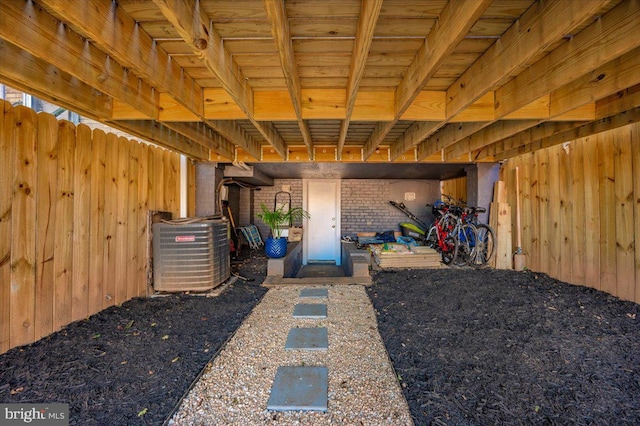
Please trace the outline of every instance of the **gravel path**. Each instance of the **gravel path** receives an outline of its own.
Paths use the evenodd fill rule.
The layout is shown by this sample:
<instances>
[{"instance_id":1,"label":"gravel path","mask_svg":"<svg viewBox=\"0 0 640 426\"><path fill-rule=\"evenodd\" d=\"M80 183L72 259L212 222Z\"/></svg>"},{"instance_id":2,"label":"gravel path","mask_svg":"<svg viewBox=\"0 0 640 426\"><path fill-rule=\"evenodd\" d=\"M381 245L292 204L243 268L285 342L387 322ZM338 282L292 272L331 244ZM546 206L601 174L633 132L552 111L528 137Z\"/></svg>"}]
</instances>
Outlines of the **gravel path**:
<instances>
[{"instance_id":1,"label":"gravel path","mask_svg":"<svg viewBox=\"0 0 640 426\"><path fill-rule=\"evenodd\" d=\"M411 416L378 331L374 310L362 286L322 286L329 289L328 299L299 298L301 286L271 288L216 359L212 362L187 396L169 424L176 425L242 424L247 425L263 425L268 423L306 425L356 424L361 425L412 425ZM329 374L328 412L281 412L267 411L266 407L277 366L327 366ZM304 351L284 349L288 332L293 327L327 327L329 339L328 351ZM327 303L328 314L326 319L296 319L292 317L295 303Z\"/></svg>"}]
</instances>

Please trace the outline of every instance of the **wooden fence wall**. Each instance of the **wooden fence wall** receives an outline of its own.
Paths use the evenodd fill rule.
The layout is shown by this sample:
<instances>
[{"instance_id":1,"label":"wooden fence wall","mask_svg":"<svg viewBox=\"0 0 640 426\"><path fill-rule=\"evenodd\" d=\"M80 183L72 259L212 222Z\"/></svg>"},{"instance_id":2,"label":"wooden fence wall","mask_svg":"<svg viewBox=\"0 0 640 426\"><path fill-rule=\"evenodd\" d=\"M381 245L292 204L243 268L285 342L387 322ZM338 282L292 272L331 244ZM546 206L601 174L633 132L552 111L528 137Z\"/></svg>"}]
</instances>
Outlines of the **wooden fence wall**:
<instances>
[{"instance_id":1,"label":"wooden fence wall","mask_svg":"<svg viewBox=\"0 0 640 426\"><path fill-rule=\"evenodd\" d=\"M515 207L516 203L515 166L519 168L523 249L527 257L527 267L567 282L595 288L625 299L640 303L640 185L640 124L633 124L619 129L591 136L508 160L501 169L501 179L505 180L508 191L508 201L512 207L512 223L515 227ZM513 233L515 247L516 228Z\"/></svg>"},{"instance_id":2,"label":"wooden fence wall","mask_svg":"<svg viewBox=\"0 0 640 426\"><path fill-rule=\"evenodd\" d=\"M441 192L452 197L457 200L460 200L466 202L467 198L467 176L457 178L449 179L441 182Z\"/></svg>"},{"instance_id":3,"label":"wooden fence wall","mask_svg":"<svg viewBox=\"0 0 640 426\"><path fill-rule=\"evenodd\" d=\"M77 126L44 113L37 114L26 107L12 107L8 102L0 101L0 354L13 347L33 342L76 320L82 319L107 307L146 294L147 233L147 210L165 210L179 215L179 155L165 150L144 145L82 125Z\"/></svg>"}]
</instances>

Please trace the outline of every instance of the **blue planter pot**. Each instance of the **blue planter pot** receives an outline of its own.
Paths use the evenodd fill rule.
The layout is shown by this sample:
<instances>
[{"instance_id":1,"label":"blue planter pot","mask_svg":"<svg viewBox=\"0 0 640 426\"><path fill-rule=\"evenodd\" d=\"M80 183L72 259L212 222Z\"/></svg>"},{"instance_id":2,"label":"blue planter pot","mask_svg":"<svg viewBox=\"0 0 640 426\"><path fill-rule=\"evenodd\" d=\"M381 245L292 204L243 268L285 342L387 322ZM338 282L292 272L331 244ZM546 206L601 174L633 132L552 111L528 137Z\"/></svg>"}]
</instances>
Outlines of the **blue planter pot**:
<instances>
[{"instance_id":1,"label":"blue planter pot","mask_svg":"<svg viewBox=\"0 0 640 426\"><path fill-rule=\"evenodd\" d=\"M287 251L287 238L282 237L277 239L271 238L267 238L265 242L265 252L268 257L273 258L281 258L285 256Z\"/></svg>"}]
</instances>

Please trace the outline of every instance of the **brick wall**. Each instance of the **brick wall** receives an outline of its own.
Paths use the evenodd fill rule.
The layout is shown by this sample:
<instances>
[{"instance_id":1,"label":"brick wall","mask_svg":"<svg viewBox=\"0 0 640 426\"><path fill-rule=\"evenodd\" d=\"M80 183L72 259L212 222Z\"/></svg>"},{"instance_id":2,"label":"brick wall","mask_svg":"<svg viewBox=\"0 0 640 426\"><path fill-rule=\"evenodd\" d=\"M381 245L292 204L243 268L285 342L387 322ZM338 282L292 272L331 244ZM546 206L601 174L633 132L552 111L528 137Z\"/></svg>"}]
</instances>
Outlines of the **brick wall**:
<instances>
[{"instance_id":1,"label":"brick wall","mask_svg":"<svg viewBox=\"0 0 640 426\"><path fill-rule=\"evenodd\" d=\"M269 227L263 224L261 220L256 215L262 211L261 204L264 204L268 209L273 209L274 205L274 198L277 193L286 189L290 189L291 199L291 207L302 207L303 195L303 189L302 180L298 179L276 179L273 186L262 186L260 191L253 191L254 195L253 218L254 223L258 228L264 241L269 236L270 232ZM285 194L281 194L277 197L280 202L288 199ZM294 223L294 225L301 225L301 223ZM248 208L246 205L242 207Z\"/></svg>"},{"instance_id":2,"label":"brick wall","mask_svg":"<svg viewBox=\"0 0 640 426\"><path fill-rule=\"evenodd\" d=\"M391 205L389 201L403 202L411 212L428 224L433 220L430 210L424 204L433 203L439 196L439 181L419 180L381 180L342 180L341 199L341 234L354 237L357 232L378 232L388 230L400 231L399 222L412 222L405 214ZM415 195L415 199L411 200L412 195Z\"/></svg>"},{"instance_id":3,"label":"brick wall","mask_svg":"<svg viewBox=\"0 0 640 426\"><path fill-rule=\"evenodd\" d=\"M399 222L412 221L403 213L388 203L391 200L404 203L411 212L428 224L433 220L430 211L424 204L432 203L439 198L439 180L384 180L346 179L341 181L341 235L348 235L354 237L357 232L376 232L388 230L400 230ZM283 190L283 186L290 186L293 207L302 206L303 192L302 180L296 179L276 179L273 186L261 187L260 191L252 191L254 195L253 206L253 222L259 229L264 240L269 234L269 228L260 221L256 214L260 212L263 202L270 210L274 205L274 197L276 193ZM249 204L250 197L241 197L240 211L252 210ZM248 215L241 215L243 222L248 219ZM411 200L413 194L416 198Z\"/></svg>"}]
</instances>

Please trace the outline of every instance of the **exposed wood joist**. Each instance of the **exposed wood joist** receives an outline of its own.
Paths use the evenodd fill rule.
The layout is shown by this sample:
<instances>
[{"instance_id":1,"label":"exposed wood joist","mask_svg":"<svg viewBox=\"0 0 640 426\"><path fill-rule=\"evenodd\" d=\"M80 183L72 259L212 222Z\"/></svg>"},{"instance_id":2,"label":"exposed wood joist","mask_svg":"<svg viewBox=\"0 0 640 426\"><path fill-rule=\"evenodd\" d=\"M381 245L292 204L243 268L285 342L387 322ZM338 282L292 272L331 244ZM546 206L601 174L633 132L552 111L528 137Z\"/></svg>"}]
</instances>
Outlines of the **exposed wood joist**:
<instances>
[{"instance_id":1,"label":"exposed wood joist","mask_svg":"<svg viewBox=\"0 0 640 426\"><path fill-rule=\"evenodd\" d=\"M107 95L80 81L72 76L10 43L0 39L0 79L3 83L32 94L48 101L96 120L107 120L110 116L112 99Z\"/></svg>"},{"instance_id":2,"label":"exposed wood joist","mask_svg":"<svg viewBox=\"0 0 640 426\"><path fill-rule=\"evenodd\" d=\"M406 10L406 3L375 0L364 2L302 3L273 0L252 0L249 10L229 0L178 0L128 1L34 0L12 2L0 11L0 38L9 65L3 64L3 82L107 123L155 121L154 126L137 125L136 130L166 128L199 146L215 151L217 160L242 155L256 161L346 161L342 156L357 149L361 161L471 161L489 151L505 151L503 141L540 139L615 113L602 99L617 92L631 108L635 94L629 89L640 83L640 42L636 34L640 21L640 3L636 0L549 1L523 0L504 6L502 0L423 2ZM44 75L27 80L13 64L26 64L27 75L44 69Z\"/></svg>"},{"instance_id":3,"label":"exposed wood joist","mask_svg":"<svg viewBox=\"0 0 640 426\"><path fill-rule=\"evenodd\" d=\"M30 2L11 2L4 3L0 11L0 38L4 39L37 57L45 60L59 69L77 78L84 83L108 95L125 103L150 119L158 119L158 93L151 87L131 72L125 69L100 51L94 46L36 5Z\"/></svg>"},{"instance_id":4,"label":"exposed wood joist","mask_svg":"<svg viewBox=\"0 0 640 426\"><path fill-rule=\"evenodd\" d=\"M157 89L168 94L191 113L203 120L203 89L189 77L149 35L115 3L102 2L94 0L84 1L76 1L42 0L41 2L58 17L64 17L65 21L80 32L80 35L87 38L121 65L133 70ZM251 140L241 142L249 149L253 144Z\"/></svg>"},{"instance_id":5,"label":"exposed wood joist","mask_svg":"<svg viewBox=\"0 0 640 426\"><path fill-rule=\"evenodd\" d=\"M284 159L286 155L286 149L281 138L273 126L258 121L253 118L253 101L252 90L248 85L242 72L225 46L220 35L212 24L210 19L196 0L154 0L166 19L170 21L183 39L193 50L211 72L218 78L225 89L247 116L252 123L267 141ZM261 151L255 152L252 146L242 146L259 159Z\"/></svg>"},{"instance_id":6,"label":"exposed wood joist","mask_svg":"<svg viewBox=\"0 0 640 426\"><path fill-rule=\"evenodd\" d=\"M162 124L171 129L184 136L210 149L212 152L210 156L213 157L214 153L228 159L233 159L235 155L235 146L226 139L220 134L215 132L212 128L200 122L195 123L173 122L166 122Z\"/></svg>"},{"instance_id":7,"label":"exposed wood joist","mask_svg":"<svg viewBox=\"0 0 640 426\"><path fill-rule=\"evenodd\" d=\"M369 157L381 143L428 81L434 74L445 58L457 45L463 38L490 4L489 0L479 0L475 1L463 1L447 3L437 23L431 30L396 90L395 99L395 118L391 121L378 123L364 147L363 154L365 159Z\"/></svg>"},{"instance_id":8,"label":"exposed wood joist","mask_svg":"<svg viewBox=\"0 0 640 426\"><path fill-rule=\"evenodd\" d=\"M172 149L194 159L208 161L210 158L210 152L208 148L193 141L194 140L185 136L157 121L145 120L124 120L116 122L108 123L140 138L156 141L160 145Z\"/></svg>"},{"instance_id":9,"label":"exposed wood joist","mask_svg":"<svg viewBox=\"0 0 640 426\"><path fill-rule=\"evenodd\" d=\"M310 158L314 158L313 144L309 127L303 118L302 109L302 94L299 74L294 55L292 42L289 29L289 23L284 2L273 0L264 0L264 4L269 18L271 22L271 29L279 54L280 60L298 125L301 133L303 142L307 148Z\"/></svg>"},{"instance_id":10,"label":"exposed wood joist","mask_svg":"<svg viewBox=\"0 0 640 426\"><path fill-rule=\"evenodd\" d=\"M115 2L95 0L37 0L66 23L70 25L124 67L132 69L140 76L146 79L154 87L169 94L194 114L202 117L203 107L202 88L186 75L177 63L171 59L163 48L155 43L151 36L147 33Z\"/></svg>"},{"instance_id":11,"label":"exposed wood joist","mask_svg":"<svg viewBox=\"0 0 640 426\"><path fill-rule=\"evenodd\" d=\"M344 119L341 123L337 147L337 153L338 159L341 159L342 152L347 136L349 125L355 105L361 80L364 72L366 61L368 57L374 34L375 27L379 16L382 5L382 0L362 1L354 45L350 66L349 76L347 84L346 115Z\"/></svg>"},{"instance_id":12,"label":"exposed wood joist","mask_svg":"<svg viewBox=\"0 0 640 426\"><path fill-rule=\"evenodd\" d=\"M214 129L221 135L230 141L237 144L239 146L246 146L247 142L245 141L251 141L251 149L246 151L250 153L253 153L257 151L261 152L261 146L242 129L235 121L223 120L207 120L206 123ZM261 158L261 153L260 155L255 158Z\"/></svg>"},{"instance_id":13,"label":"exposed wood joist","mask_svg":"<svg viewBox=\"0 0 640 426\"><path fill-rule=\"evenodd\" d=\"M440 125L445 124L486 93L505 83L511 77L525 66L528 62L542 53L552 44L588 19L608 1L604 0L585 3L579 0L565 2L535 2L520 19L516 22L447 90L446 117ZM432 140L426 140L418 149L420 157L424 158L445 147L440 147ZM422 133L413 137L422 141L430 135ZM497 117L486 124L491 124Z\"/></svg>"},{"instance_id":14,"label":"exposed wood joist","mask_svg":"<svg viewBox=\"0 0 640 426\"><path fill-rule=\"evenodd\" d=\"M571 135L571 130L578 127L582 127L583 136L589 136L584 134L589 128L584 123L576 122L572 123L550 122L545 122L513 136L504 139L482 148L476 149L473 153L473 157L477 159L481 159L489 157L495 157L506 156L505 152L514 153L526 146L530 146L537 141L549 138L558 134ZM596 107L596 116L600 119L606 119L610 117L623 117L622 114L640 107L640 84L627 89L613 94L604 98L597 102ZM602 124L591 128L601 132ZM619 123L623 121L616 121Z\"/></svg>"},{"instance_id":15,"label":"exposed wood joist","mask_svg":"<svg viewBox=\"0 0 640 426\"><path fill-rule=\"evenodd\" d=\"M585 75L551 92L549 106L549 116L553 118L570 111L595 100L604 98L619 91L620 89L640 83L640 48L636 48L631 51L597 68ZM483 132L473 138L477 142L469 144L469 140L462 139L436 146L430 150L434 152L441 149L448 148L444 159L456 158L457 154L467 151L476 151L495 142L496 138L483 138ZM419 157L428 155L433 152L423 152L419 151ZM436 140L429 143L437 143Z\"/></svg>"},{"instance_id":16,"label":"exposed wood joist","mask_svg":"<svg viewBox=\"0 0 640 426\"><path fill-rule=\"evenodd\" d=\"M637 0L626 0L557 48L501 87L496 90L496 118L500 118L515 111L545 94L553 91L630 51L640 45L640 37L630 37L640 26L640 11Z\"/></svg>"},{"instance_id":17,"label":"exposed wood joist","mask_svg":"<svg viewBox=\"0 0 640 426\"><path fill-rule=\"evenodd\" d=\"M506 150L495 155L497 160L503 160L563 143L582 138L613 129L635 123L640 122L640 107L639 107L608 117L603 118L553 135L510 150Z\"/></svg>"}]
</instances>

